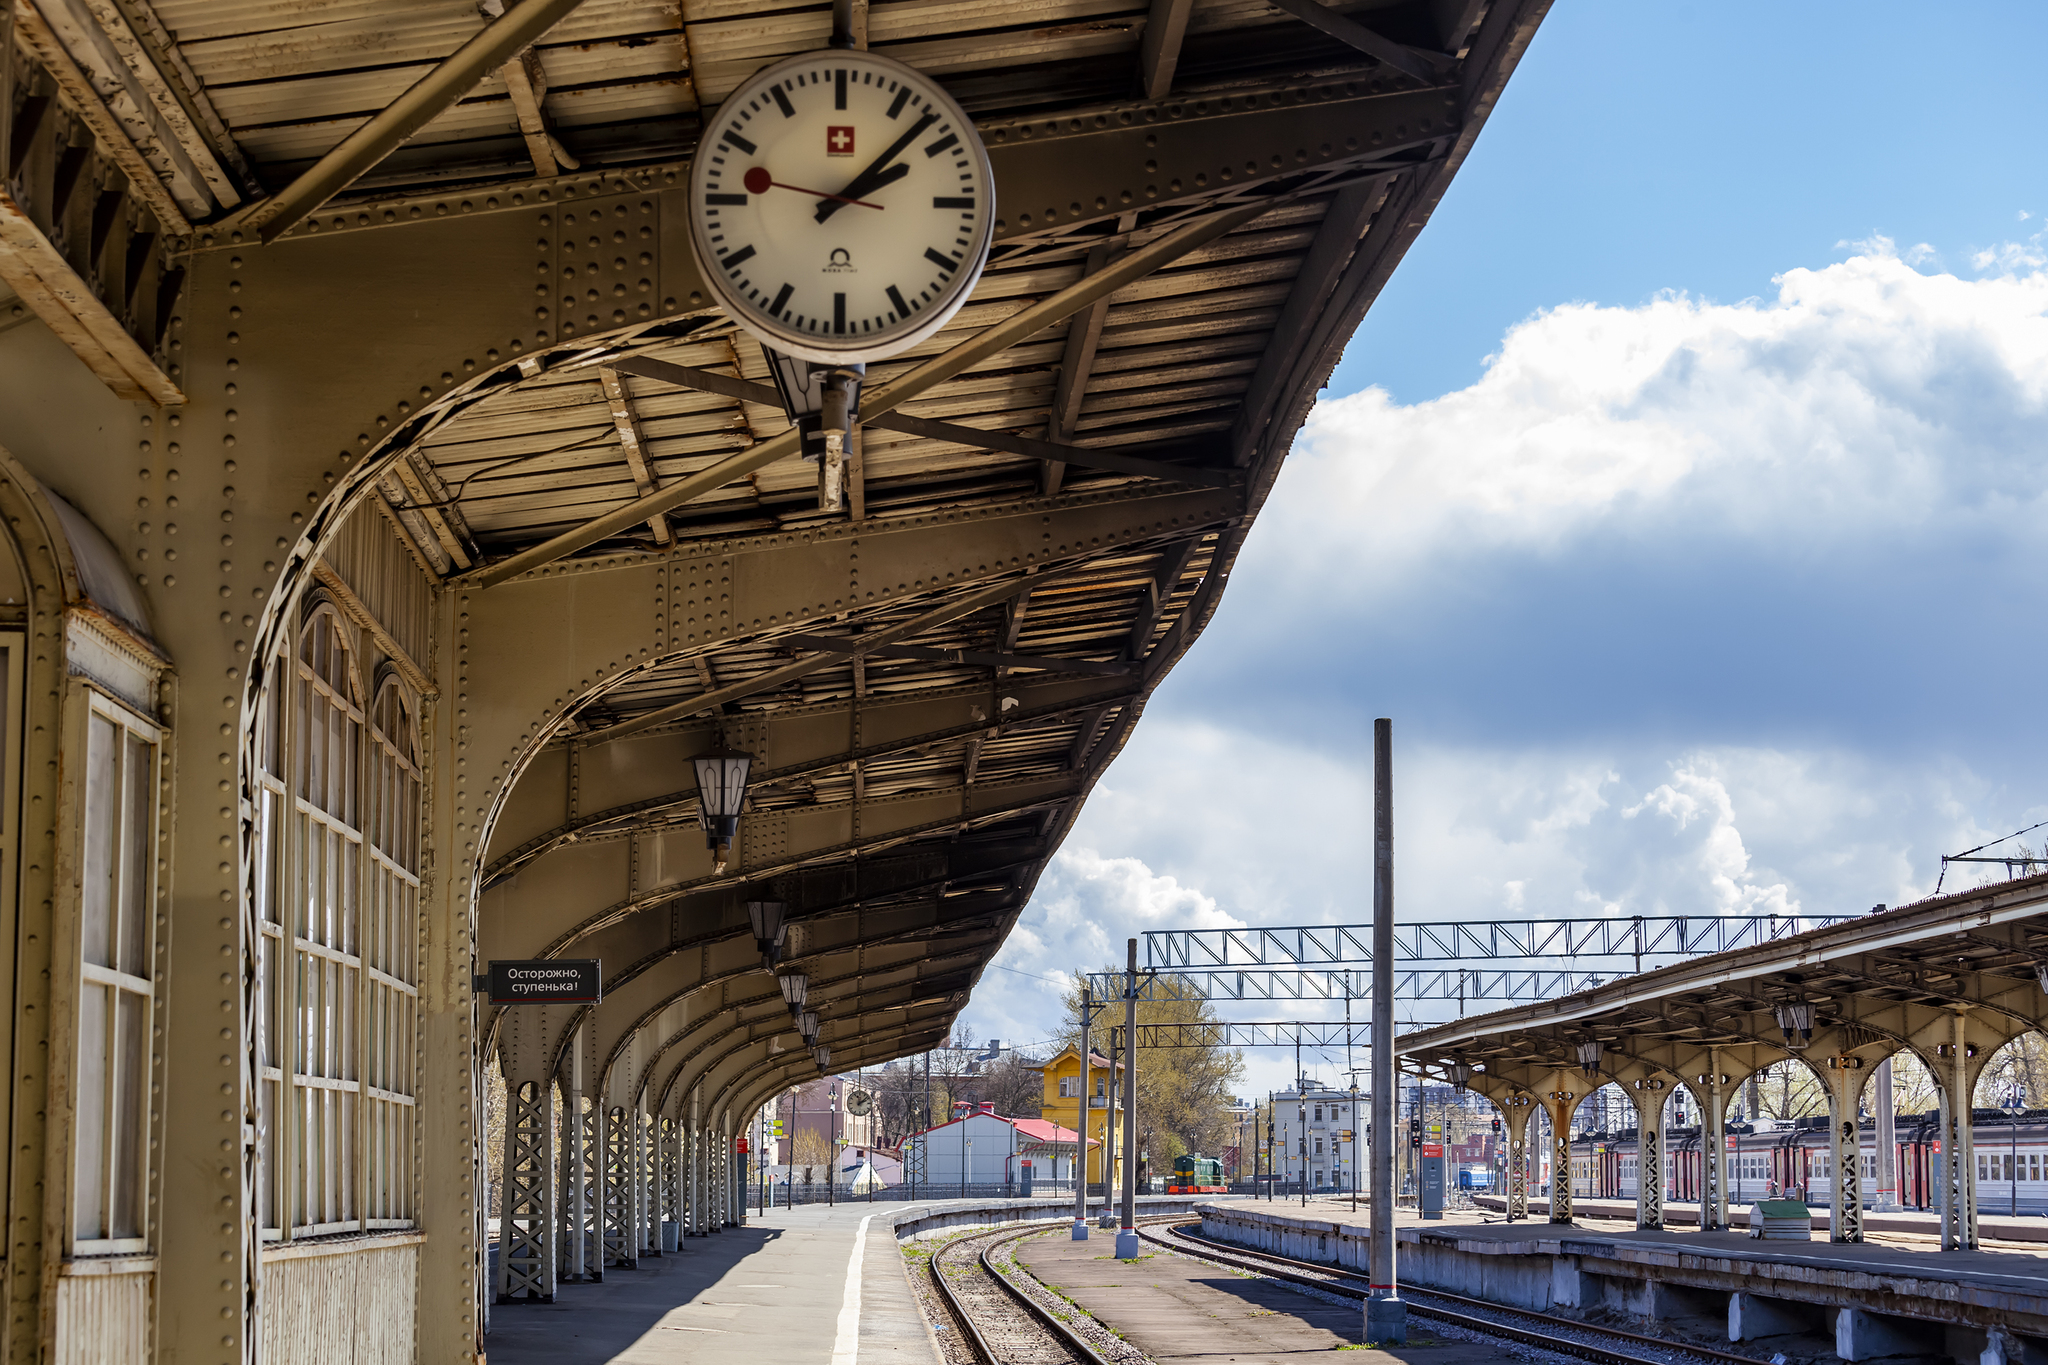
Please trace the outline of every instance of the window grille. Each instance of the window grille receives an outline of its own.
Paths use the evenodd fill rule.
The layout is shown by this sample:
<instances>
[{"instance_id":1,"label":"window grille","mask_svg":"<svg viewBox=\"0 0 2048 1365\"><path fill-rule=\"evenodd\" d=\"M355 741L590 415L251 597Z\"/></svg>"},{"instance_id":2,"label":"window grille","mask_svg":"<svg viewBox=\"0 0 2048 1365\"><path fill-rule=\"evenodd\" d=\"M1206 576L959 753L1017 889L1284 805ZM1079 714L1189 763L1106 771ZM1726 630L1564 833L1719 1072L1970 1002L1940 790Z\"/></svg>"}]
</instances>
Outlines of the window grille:
<instances>
[{"instance_id":1,"label":"window grille","mask_svg":"<svg viewBox=\"0 0 2048 1365\"><path fill-rule=\"evenodd\" d=\"M386 679L368 707L358 662L336 612L322 605L308 618L294 656L272 664L259 740L259 790L254 849L265 1019L260 1043L265 1173L258 1212L267 1238L412 1227L418 976L420 766L409 699L395 679Z\"/></svg>"},{"instance_id":2,"label":"window grille","mask_svg":"<svg viewBox=\"0 0 2048 1365\"><path fill-rule=\"evenodd\" d=\"M87 725L81 828L80 979L75 1163L72 1196L72 1250L83 1255L146 1250L150 1050L153 980L157 762L160 732L94 694Z\"/></svg>"}]
</instances>

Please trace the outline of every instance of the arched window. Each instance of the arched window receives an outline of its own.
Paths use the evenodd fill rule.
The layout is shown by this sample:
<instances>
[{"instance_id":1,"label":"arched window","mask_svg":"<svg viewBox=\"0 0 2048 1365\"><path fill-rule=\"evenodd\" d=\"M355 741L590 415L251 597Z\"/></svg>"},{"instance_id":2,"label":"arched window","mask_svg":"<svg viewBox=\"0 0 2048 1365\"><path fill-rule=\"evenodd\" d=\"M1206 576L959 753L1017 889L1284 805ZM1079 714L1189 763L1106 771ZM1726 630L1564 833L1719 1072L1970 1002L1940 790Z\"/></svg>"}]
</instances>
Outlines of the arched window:
<instances>
[{"instance_id":1,"label":"arched window","mask_svg":"<svg viewBox=\"0 0 2048 1365\"><path fill-rule=\"evenodd\" d=\"M407 1225L411 1222L419 950L419 830L421 778L413 719L405 694L396 679L385 679L370 713L365 815L369 839L362 906L365 987L366 1219L370 1227Z\"/></svg>"},{"instance_id":2,"label":"arched window","mask_svg":"<svg viewBox=\"0 0 2048 1365\"><path fill-rule=\"evenodd\" d=\"M385 683L367 710L360 665L339 615L323 604L309 614L292 657L274 662L259 731L255 898L261 929L264 1186L259 1214L267 1237L284 1239L412 1225L418 967L420 770L410 704L395 680Z\"/></svg>"}]
</instances>

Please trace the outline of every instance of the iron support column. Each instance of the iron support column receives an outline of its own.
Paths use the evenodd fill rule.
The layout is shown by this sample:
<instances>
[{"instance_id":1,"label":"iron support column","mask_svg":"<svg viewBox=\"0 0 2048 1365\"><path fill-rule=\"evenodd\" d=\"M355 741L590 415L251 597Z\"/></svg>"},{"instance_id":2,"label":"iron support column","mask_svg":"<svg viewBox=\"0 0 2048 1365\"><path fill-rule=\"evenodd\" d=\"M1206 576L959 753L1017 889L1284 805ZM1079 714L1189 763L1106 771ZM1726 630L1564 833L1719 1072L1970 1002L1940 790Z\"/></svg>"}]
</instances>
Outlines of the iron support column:
<instances>
[{"instance_id":1,"label":"iron support column","mask_svg":"<svg viewBox=\"0 0 2048 1365\"><path fill-rule=\"evenodd\" d=\"M1941 1093L1941 1120L1945 1129L1942 1156L1942 1250L1977 1250L1979 1241L1974 1162L1973 1120L1974 1086L1977 1071L1966 1034L1966 1013L1960 1009L1954 1011L1948 1043L1938 1045L1936 1073Z\"/></svg>"},{"instance_id":2,"label":"iron support column","mask_svg":"<svg viewBox=\"0 0 2048 1365\"><path fill-rule=\"evenodd\" d=\"M1127 940L1126 1011L1124 1042L1124 1093L1123 1152L1124 1160L1121 1221L1114 1254L1120 1260L1135 1260L1140 1253L1140 1240L1135 1230L1135 1102L1135 1034L1137 997L1139 988L1137 959L1138 940L1134 937ZM1114 1128L1116 1111L1112 1108L1108 1114L1109 1126ZM1115 1086L1115 1072L1112 1066L1111 1086Z\"/></svg>"},{"instance_id":3,"label":"iron support column","mask_svg":"<svg viewBox=\"0 0 2048 1365\"><path fill-rule=\"evenodd\" d=\"M1897 1153L1893 1084L1892 1058L1888 1056L1878 1064L1874 1077L1875 1142L1876 1150L1876 1197L1873 1207L1880 1212L1898 1208Z\"/></svg>"},{"instance_id":4,"label":"iron support column","mask_svg":"<svg viewBox=\"0 0 2048 1365\"><path fill-rule=\"evenodd\" d=\"M1653 1086L1650 1080L1639 1080L1631 1094L1638 1117L1638 1154L1639 1160L1636 1220L1638 1229L1663 1229L1665 1185L1663 1174L1665 1145L1665 1117L1668 1097L1660 1082Z\"/></svg>"},{"instance_id":5,"label":"iron support column","mask_svg":"<svg viewBox=\"0 0 2048 1365\"><path fill-rule=\"evenodd\" d=\"M1830 1182L1830 1242L1857 1243L1863 1241L1863 1201L1859 1130L1859 1102L1865 1076L1859 1066L1845 1065L1859 1060L1846 1056L1831 1058L1826 1078L1829 1105L1831 1177Z\"/></svg>"},{"instance_id":6,"label":"iron support column","mask_svg":"<svg viewBox=\"0 0 2048 1365\"><path fill-rule=\"evenodd\" d=\"M508 1083L501 1193L500 1246L496 1291L497 1303L509 1303L519 1298L553 1302L555 1274L553 1211L554 1173L552 1160L550 1098L552 1086L544 1080L525 1079Z\"/></svg>"},{"instance_id":7,"label":"iron support column","mask_svg":"<svg viewBox=\"0 0 2048 1365\"><path fill-rule=\"evenodd\" d=\"M1533 1105L1512 1103L1505 1108L1507 1136L1507 1221L1527 1221L1529 1217L1529 1181L1527 1135L1529 1124L1535 1113ZM1526 1100L1527 1096L1514 1096L1515 1100Z\"/></svg>"},{"instance_id":8,"label":"iron support column","mask_svg":"<svg viewBox=\"0 0 2048 1365\"><path fill-rule=\"evenodd\" d=\"M1549 1222L1554 1225L1571 1225L1573 1221L1573 1197L1570 1142L1571 1123L1579 1098L1575 1093L1561 1091L1552 1096L1549 1111L1551 1127L1551 1167ZM1661 1185L1661 1152L1658 1168L1653 1171L1646 1160L1639 1163L1639 1187L1653 1180Z\"/></svg>"},{"instance_id":9,"label":"iron support column","mask_svg":"<svg viewBox=\"0 0 2048 1365\"><path fill-rule=\"evenodd\" d=\"M1395 1084L1393 989L1394 929L1391 719L1381 718L1374 722L1373 974L1371 1058L1373 1182L1369 1234L1369 1294L1365 1309L1364 1337L1367 1342L1394 1344L1407 1342L1405 1308L1398 1293L1394 1218Z\"/></svg>"},{"instance_id":10,"label":"iron support column","mask_svg":"<svg viewBox=\"0 0 2048 1365\"><path fill-rule=\"evenodd\" d=\"M623 1104L605 1105L602 1118L603 1206L601 1218L601 1245L600 1262L603 1268L637 1268L636 1245L632 1235L632 1190L630 1112Z\"/></svg>"},{"instance_id":11,"label":"iron support column","mask_svg":"<svg viewBox=\"0 0 2048 1365\"><path fill-rule=\"evenodd\" d=\"M1080 1241L1088 1240L1086 1197L1087 1193L1085 1154L1087 1141L1086 1122L1090 1102L1089 1067L1090 1054L1089 1028L1092 1005L1091 989L1084 984L1079 1032L1075 1177L1076 1184L1074 1218L1070 1240Z\"/></svg>"},{"instance_id":12,"label":"iron support column","mask_svg":"<svg viewBox=\"0 0 2048 1365\"><path fill-rule=\"evenodd\" d=\"M1719 1050L1710 1048L1706 1093L1695 1097L1702 1101L1702 1161L1701 1230L1725 1230L1728 1226L1728 1171L1726 1133L1726 1113L1728 1097L1724 1090Z\"/></svg>"}]
</instances>

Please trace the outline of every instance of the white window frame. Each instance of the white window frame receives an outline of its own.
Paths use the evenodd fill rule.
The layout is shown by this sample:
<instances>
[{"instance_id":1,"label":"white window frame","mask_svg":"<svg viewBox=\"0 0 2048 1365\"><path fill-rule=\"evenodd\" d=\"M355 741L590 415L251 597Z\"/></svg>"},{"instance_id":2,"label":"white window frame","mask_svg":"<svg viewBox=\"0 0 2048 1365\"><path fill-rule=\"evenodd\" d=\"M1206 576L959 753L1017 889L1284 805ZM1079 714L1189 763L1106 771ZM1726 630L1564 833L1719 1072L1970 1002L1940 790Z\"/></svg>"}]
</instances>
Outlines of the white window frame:
<instances>
[{"instance_id":1,"label":"white window frame","mask_svg":"<svg viewBox=\"0 0 2048 1365\"><path fill-rule=\"evenodd\" d=\"M153 1235L152 1099L157 1065L157 1004L154 979L157 953L159 814L165 732L163 728L89 685L78 752L86 756L74 794L80 893L77 934L72 946L79 972L74 1012L72 1167L64 1217L69 1253L74 1256L133 1255L149 1251ZM141 916L139 959L151 975L146 977L85 960L84 929L86 878L94 873L87 863L91 792L90 738L95 720L113 725L116 737L113 850L135 847L120 822L128 778L129 735L146 745L151 761L140 812L144 821L142 882L131 911ZM79 1236L85 1185L78 1163L90 1149L98 1152L102 1226L111 1215L104 1205L116 1183L116 1132L124 1122L133 1124L136 1236ZM88 990L103 988L106 1014L100 1033L108 1059L99 1066L101 1134L89 1149L82 1140L87 1106L77 1097L91 1075L83 1053L90 1035L83 1024ZM120 1064L114 1058L120 1002L123 995L136 998L141 1021L135 1087L126 1110L120 1105ZM109 919L109 957L118 957L119 923ZM117 860L106 875L117 878L123 870Z\"/></svg>"},{"instance_id":2,"label":"white window frame","mask_svg":"<svg viewBox=\"0 0 2048 1365\"><path fill-rule=\"evenodd\" d=\"M265 1162L260 1234L265 1241L417 1229L417 1094L376 1084L382 1078L418 1083L420 878L378 846L380 780L393 765L413 778L411 828L395 832L418 865L419 813L425 786L417 752L407 759L375 722L386 692L394 692L417 751L418 699L388 668L374 679L364 676L360 636L333 604L316 600L280 649L267 684L256 776L259 803L256 846L264 998L260 1064ZM342 818L299 792L314 733L299 713L301 689L354 726L350 808ZM334 884L338 932L308 934L305 848L316 832L346 843L345 871ZM303 660L306 642L323 621L346 658L346 696ZM409 966L413 982L380 967L372 941L380 894L410 897L411 923L387 928L383 964ZM304 994L309 973L342 989L313 1028ZM305 1049L313 1041L326 1041L333 1056L311 1059ZM300 733L308 735L307 754L294 748ZM308 1125L309 1106L326 1122Z\"/></svg>"}]
</instances>

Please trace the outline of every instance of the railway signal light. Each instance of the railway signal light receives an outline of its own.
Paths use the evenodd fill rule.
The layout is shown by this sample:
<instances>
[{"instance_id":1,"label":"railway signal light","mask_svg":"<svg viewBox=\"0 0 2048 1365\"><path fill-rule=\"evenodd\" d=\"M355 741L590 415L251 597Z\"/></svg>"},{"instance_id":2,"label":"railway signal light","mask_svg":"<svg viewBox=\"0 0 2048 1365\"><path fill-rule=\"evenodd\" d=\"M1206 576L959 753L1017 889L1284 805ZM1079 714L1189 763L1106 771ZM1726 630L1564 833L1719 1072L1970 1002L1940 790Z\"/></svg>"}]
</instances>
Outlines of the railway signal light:
<instances>
[{"instance_id":1,"label":"railway signal light","mask_svg":"<svg viewBox=\"0 0 2048 1365\"><path fill-rule=\"evenodd\" d=\"M1498 1117L1494 1117L1491 1122L1491 1128L1493 1133L1497 1135L1502 1132L1502 1120Z\"/></svg>"}]
</instances>

